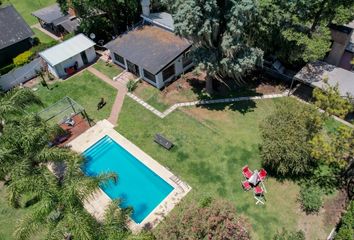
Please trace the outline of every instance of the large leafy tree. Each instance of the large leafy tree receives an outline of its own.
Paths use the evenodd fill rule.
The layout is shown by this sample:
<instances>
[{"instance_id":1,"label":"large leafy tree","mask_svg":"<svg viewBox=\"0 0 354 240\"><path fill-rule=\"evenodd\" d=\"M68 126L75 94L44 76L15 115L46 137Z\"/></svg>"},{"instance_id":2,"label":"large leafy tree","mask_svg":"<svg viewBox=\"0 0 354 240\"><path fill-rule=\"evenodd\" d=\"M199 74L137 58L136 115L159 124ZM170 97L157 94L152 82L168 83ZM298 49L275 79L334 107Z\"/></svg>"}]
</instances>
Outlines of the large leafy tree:
<instances>
[{"instance_id":1,"label":"large leafy tree","mask_svg":"<svg viewBox=\"0 0 354 240\"><path fill-rule=\"evenodd\" d=\"M193 51L193 56L196 63L207 72L206 83L207 92L212 93L213 89L212 81L216 79L223 82L225 78L230 78L235 79L238 83L242 83L242 77L246 73L254 68L256 64L261 62L262 56L262 50L252 47L253 43L252 34L249 28L257 13L257 7L253 1L243 0L230 1L222 0L204 0L200 1L194 0L177 0L174 5L173 9L174 13L175 31L176 33L193 41L194 46Z\"/></svg>"},{"instance_id":2,"label":"large leafy tree","mask_svg":"<svg viewBox=\"0 0 354 240\"><path fill-rule=\"evenodd\" d=\"M103 28L107 28L112 27L115 35L117 35L124 31L138 20L140 11L139 10L140 5L138 0L71 0L69 4L65 1L61 0L57 0L63 10L67 10L68 7L73 7L76 11L78 15L82 18L82 21L86 27L90 24L89 30L95 23L95 21L90 21L89 19L94 16L99 16L96 20L100 19L100 27ZM97 29L99 25L95 25ZM108 21L101 20L103 19Z\"/></svg>"},{"instance_id":3,"label":"large leafy tree","mask_svg":"<svg viewBox=\"0 0 354 240\"><path fill-rule=\"evenodd\" d=\"M244 240L249 240L250 236L247 227L248 225L245 220L237 215L235 207L229 202L221 200L216 200L204 206L201 206L193 202L187 205L183 211L176 211L166 218L163 223L160 224L159 228L156 232L156 238L161 240L196 239L220 239L229 240L233 239Z\"/></svg>"},{"instance_id":4,"label":"large leafy tree","mask_svg":"<svg viewBox=\"0 0 354 240\"><path fill-rule=\"evenodd\" d=\"M341 0L337 1L331 0L316 0L312 1L302 0L291 0L287 1L275 0L260 0L259 19L254 27L257 41L257 45L261 47L266 53L274 53L284 61L288 63L294 63L305 62L322 59L329 50L330 46L330 32L328 26L329 23L343 24L347 23L353 19L354 15L354 5L353 1L347 0Z\"/></svg>"},{"instance_id":5,"label":"large leafy tree","mask_svg":"<svg viewBox=\"0 0 354 240\"><path fill-rule=\"evenodd\" d=\"M261 155L264 165L273 172L279 176L288 177L296 177L310 172L312 167L317 165L316 161L311 157L311 146L310 142L314 137L322 129L322 119L317 110L309 106L301 104L295 101L288 101L278 105L276 111L265 119L265 120L261 125L261 135L262 139L261 148Z\"/></svg>"}]
</instances>

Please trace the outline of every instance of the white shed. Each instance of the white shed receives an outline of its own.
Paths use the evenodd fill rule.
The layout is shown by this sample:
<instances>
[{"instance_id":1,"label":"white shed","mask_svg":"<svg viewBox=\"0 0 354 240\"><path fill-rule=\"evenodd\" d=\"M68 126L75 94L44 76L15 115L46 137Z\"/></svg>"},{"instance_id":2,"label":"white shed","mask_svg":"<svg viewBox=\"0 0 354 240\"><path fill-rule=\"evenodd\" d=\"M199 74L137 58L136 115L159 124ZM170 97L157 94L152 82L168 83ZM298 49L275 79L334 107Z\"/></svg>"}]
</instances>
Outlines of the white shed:
<instances>
[{"instance_id":1,"label":"white shed","mask_svg":"<svg viewBox=\"0 0 354 240\"><path fill-rule=\"evenodd\" d=\"M95 43L84 35L83 34L79 34L42 52L38 54L44 59L48 66L48 70L55 76L59 78L67 76L86 65L92 62L96 59L96 53L94 47Z\"/></svg>"}]
</instances>

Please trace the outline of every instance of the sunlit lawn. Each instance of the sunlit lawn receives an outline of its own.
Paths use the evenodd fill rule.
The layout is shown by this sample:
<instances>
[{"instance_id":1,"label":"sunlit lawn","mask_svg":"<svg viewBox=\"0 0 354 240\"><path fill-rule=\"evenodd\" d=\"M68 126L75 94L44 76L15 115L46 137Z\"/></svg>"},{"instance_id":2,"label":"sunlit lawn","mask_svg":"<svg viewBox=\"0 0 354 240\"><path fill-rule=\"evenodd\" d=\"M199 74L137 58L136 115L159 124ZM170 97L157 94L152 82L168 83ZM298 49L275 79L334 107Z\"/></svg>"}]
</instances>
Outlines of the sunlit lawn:
<instances>
[{"instance_id":1,"label":"sunlit lawn","mask_svg":"<svg viewBox=\"0 0 354 240\"><path fill-rule=\"evenodd\" d=\"M253 230L252 234L255 239L271 239L278 229L285 228L295 230L302 218L297 200L299 188L294 182L278 182L273 178L269 178L265 183L268 191L265 205L256 205L251 192L244 192L241 187L242 176L241 169L247 163L251 169L259 169L261 165L259 153L259 145L260 141L259 124L276 108L276 104L280 104L284 101L295 101L294 99L286 98L270 100L239 102L232 105L214 105L209 108L185 108L172 113L164 119L159 118L130 99L126 97L116 130L122 134L162 164L170 169L175 174L192 186L193 190L187 195L185 203L192 199L199 200L204 197L225 198L233 202L240 213L250 221ZM173 142L176 146L169 152L154 142L153 138L156 133L161 133ZM311 230L316 235L319 229L315 228ZM183 205L173 211L183 210ZM328 234L326 226L324 232ZM325 236L318 236L319 240Z\"/></svg>"},{"instance_id":2,"label":"sunlit lawn","mask_svg":"<svg viewBox=\"0 0 354 240\"><path fill-rule=\"evenodd\" d=\"M35 33L35 37L38 37L41 43L49 43L53 41L55 41L55 40L47 35L41 31L35 28L32 28L33 32Z\"/></svg>"},{"instance_id":3,"label":"sunlit lawn","mask_svg":"<svg viewBox=\"0 0 354 240\"><path fill-rule=\"evenodd\" d=\"M53 4L57 1L55 0L4 0L3 3L11 3L22 16L25 20L30 26L34 24L38 23L38 20L30 14L36 10L40 9Z\"/></svg>"},{"instance_id":4,"label":"sunlit lawn","mask_svg":"<svg viewBox=\"0 0 354 240\"><path fill-rule=\"evenodd\" d=\"M116 65L111 63L108 63L108 64L101 60L99 60L95 65L94 63L93 67L107 76L112 79L118 75L124 70L122 69Z\"/></svg>"},{"instance_id":5,"label":"sunlit lawn","mask_svg":"<svg viewBox=\"0 0 354 240\"><path fill-rule=\"evenodd\" d=\"M47 107L63 98L63 97L68 96L78 103L84 107L90 118L92 118L96 121L104 119L109 117L112 107L114 101L117 94L116 88L115 89L92 74L88 71L84 71L66 80L60 80L53 84L48 85L52 89L48 91L48 89L39 85L38 84L38 89L35 93L39 96L44 103L44 108ZM103 97L107 103L101 110L97 110L97 105L101 97ZM37 112L43 108L32 108L31 111Z\"/></svg>"}]
</instances>

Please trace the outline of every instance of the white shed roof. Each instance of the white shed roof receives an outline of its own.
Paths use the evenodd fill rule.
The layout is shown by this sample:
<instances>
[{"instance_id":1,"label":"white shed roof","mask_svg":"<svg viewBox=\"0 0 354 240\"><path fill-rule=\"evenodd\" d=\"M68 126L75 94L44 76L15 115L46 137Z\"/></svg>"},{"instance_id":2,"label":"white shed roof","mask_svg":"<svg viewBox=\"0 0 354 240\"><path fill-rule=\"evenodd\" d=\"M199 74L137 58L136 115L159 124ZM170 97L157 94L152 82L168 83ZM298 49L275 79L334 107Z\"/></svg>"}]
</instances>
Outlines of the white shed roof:
<instances>
[{"instance_id":1,"label":"white shed roof","mask_svg":"<svg viewBox=\"0 0 354 240\"><path fill-rule=\"evenodd\" d=\"M83 34L79 34L69 39L50 48L44 51L39 53L39 54L46 62L52 66L54 66L80 53L94 46L96 44L95 43L84 35Z\"/></svg>"}]
</instances>

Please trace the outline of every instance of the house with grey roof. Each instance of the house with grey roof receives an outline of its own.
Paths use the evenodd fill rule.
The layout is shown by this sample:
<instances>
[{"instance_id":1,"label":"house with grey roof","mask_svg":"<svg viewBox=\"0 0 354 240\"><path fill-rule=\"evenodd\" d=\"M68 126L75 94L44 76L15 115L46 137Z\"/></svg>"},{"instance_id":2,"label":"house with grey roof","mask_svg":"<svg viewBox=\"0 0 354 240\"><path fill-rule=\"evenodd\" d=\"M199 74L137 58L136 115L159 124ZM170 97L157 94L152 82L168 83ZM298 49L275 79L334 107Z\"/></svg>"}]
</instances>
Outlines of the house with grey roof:
<instances>
[{"instance_id":1,"label":"house with grey roof","mask_svg":"<svg viewBox=\"0 0 354 240\"><path fill-rule=\"evenodd\" d=\"M76 31L80 23L80 19L76 17L74 11L70 9L69 13L63 13L60 8L59 4L53 4L53 5L43 8L31 13L35 17L37 18L39 23L40 23L41 27L52 32L53 33L58 36L67 34L72 33Z\"/></svg>"},{"instance_id":2,"label":"house with grey roof","mask_svg":"<svg viewBox=\"0 0 354 240\"><path fill-rule=\"evenodd\" d=\"M174 28L172 16L167 13L150 13L149 0L142 1L143 14L142 15L142 24L127 32L119 36L115 39L104 46L110 50L111 57L114 63L115 63L156 87L160 89L167 85L193 66L189 51L192 45L191 42L184 38L178 36L173 33Z\"/></svg>"},{"instance_id":3,"label":"house with grey roof","mask_svg":"<svg viewBox=\"0 0 354 240\"><path fill-rule=\"evenodd\" d=\"M33 43L32 38L34 33L29 26L22 17L16 10L12 5L0 6L0 67L5 65L11 63L13 58L27 50L31 48Z\"/></svg>"},{"instance_id":4,"label":"house with grey roof","mask_svg":"<svg viewBox=\"0 0 354 240\"><path fill-rule=\"evenodd\" d=\"M305 66L294 76L294 80L304 83L309 86L313 88L317 87L323 90L326 90L326 85L324 79L327 79L329 86L338 86L338 90L340 94L343 98L349 98L352 100L354 96L354 72L349 71L339 67L320 61L316 62L310 63Z\"/></svg>"},{"instance_id":5,"label":"house with grey roof","mask_svg":"<svg viewBox=\"0 0 354 240\"><path fill-rule=\"evenodd\" d=\"M96 53L94 48L95 44L92 40L88 38L83 34L79 34L71 38L54 46L39 53L40 57L45 61L48 71L56 77L60 78L64 78L74 73L81 68L95 61L96 59Z\"/></svg>"}]
</instances>

